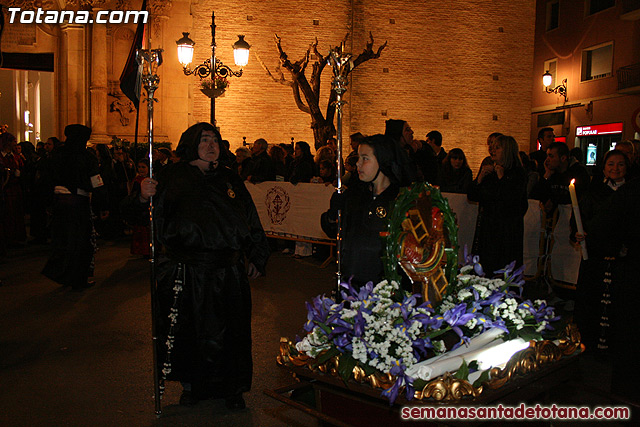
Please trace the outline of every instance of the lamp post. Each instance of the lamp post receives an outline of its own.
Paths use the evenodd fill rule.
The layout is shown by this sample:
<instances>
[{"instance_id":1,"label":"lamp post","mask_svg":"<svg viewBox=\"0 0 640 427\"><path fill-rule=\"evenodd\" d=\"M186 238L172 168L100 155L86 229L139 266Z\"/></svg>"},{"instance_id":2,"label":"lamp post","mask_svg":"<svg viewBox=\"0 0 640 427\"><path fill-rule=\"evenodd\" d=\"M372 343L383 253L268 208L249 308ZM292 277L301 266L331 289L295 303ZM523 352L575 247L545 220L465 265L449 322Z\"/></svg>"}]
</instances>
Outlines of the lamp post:
<instances>
[{"instance_id":1,"label":"lamp post","mask_svg":"<svg viewBox=\"0 0 640 427\"><path fill-rule=\"evenodd\" d=\"M553 81L553 77L551 73L547 70L543 75L543 84L547 93L554 93L559 94L564 97L566 103L568 95L567 92L567 79L564 79L561 84L553 88L550 87Z\"/></svg>"},{"instance_id":2,"label":"lamp post","mask_svg":"<svg viewBox=\"0 0 640 427\"><path fill-rule=\"evenodd\" d=\"M210 77L215 94L209 95L211 100L211 108L210 121L215 127L215 97L223 93L226 86L220 87L218 86L230 76L241 77L243 72L242 67L246 66L248 62L250 45L244 40L244 35L239 35L237 41L233 44L235 64L240 67L240 71L234 71L223 63L216 57L215 24L215 13L212 12L211 21L211 57L206 60L192 70L188 67L192 61L195 42L189 38L189 32L183 32L183 37L176 41L177 45L179 62L183 65L183 70L185 75L195 75L202 79Z\"/></svg>"}]
</instances>

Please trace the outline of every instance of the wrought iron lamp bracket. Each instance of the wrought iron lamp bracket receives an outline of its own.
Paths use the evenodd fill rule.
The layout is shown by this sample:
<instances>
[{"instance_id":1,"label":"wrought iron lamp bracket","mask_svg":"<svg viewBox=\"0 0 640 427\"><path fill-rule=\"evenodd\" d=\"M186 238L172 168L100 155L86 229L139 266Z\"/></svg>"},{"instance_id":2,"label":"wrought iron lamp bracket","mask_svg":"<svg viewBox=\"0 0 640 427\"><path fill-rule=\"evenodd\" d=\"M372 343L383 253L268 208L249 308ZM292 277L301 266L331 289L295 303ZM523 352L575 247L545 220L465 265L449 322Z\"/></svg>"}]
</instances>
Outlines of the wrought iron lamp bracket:
<instances>
[{"instance_id":1,"label":"wrought iron lamp bracket","mask_svg":"<svg viewBox=\"0 0 640 427\"><path fill-rule=\"evenodd\" d=\"M182 68L185 75L195 75L201 79L203 79L211 76L212 74L211 60L208 58L201 64L192 69L186 67ZM241 77L243 73L242 68L238 71L234 71L229 67L221 62L217 57L215 60L215 67L213 70L213 75L216 75L222 78L226 78L234 76L237 77Z\"/></svg>"},{"instance_id":2,"label":"wrought iron lamp bracket","mask_svg":"<svg viewBox=\"0 0 640 427\"><path fill-rule=\"evenodd\" d=\"M565 102L566 102L568 97L567 90L567 79L564 79L561 84L557 86L554 88L546 87L545 89L547 93L555 93L560 95L564 97Z\"/></svg>"}]
</instances>

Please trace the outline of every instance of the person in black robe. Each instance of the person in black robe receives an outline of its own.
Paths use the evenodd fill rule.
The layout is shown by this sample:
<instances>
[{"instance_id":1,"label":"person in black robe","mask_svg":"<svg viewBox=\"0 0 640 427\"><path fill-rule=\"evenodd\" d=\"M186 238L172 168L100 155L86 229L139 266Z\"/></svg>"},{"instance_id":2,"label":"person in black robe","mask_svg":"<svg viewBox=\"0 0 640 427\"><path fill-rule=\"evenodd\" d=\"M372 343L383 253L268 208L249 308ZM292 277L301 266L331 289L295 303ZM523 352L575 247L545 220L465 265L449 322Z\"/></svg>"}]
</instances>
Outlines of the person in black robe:
<instances>
[{"instance_id":1,"label":"person in black robe","mask_svg":"<svg viewBox=\"0 0 640 427\"><path fill-rule=\"evenodd\" d=\"M610 315L610 299L611 289L617 285L619 278L621 245L610 250L607 241L599 241L591 233L594 228L593 222L598 212L604 211L611 202L614 195L625 183L625 179L629 164L629 160L621 151L611 150L604 157L603 179L593 179L579 202L584 234L578 233L574 214L571 219L571 240L575 242L586 240L588 259L581 262L576 299L575 318L581 334L582 342L590 349L599 349L603 354L608 347L610 328L613 319ZM613 283L608 282L613 279Z\"/></svg>"},{"instance_id":2,"label":"person in black robe","mask_svg":"<svg viewBox=\"0 0 640 427\"><path fill-rule=\"evenodd\" d=\"M520 160L518 147L517 143L513 137L501 135L497 138L493 144L491 152L494 164L483 166L477 178L471 184L467 195L470 201L479 202L479 207L482 211L482 216L476 230L477 236L473 239L478 241L478 254L485 272L491 277L494 271L501 269L515 260L518 267L523 263L524 216L528 207L526 188L527 184L527 176Z\"/></svg>"},{"instance_id":3,"label":"person in black robe","mask_svg":"<svg viewBox=\"0 0 640 427\"><path fill-rule=\"evenodd\" d=\"M620 279L614 281L611 291L611 302L609 309L611 322L609 346L610 350L612 370L611 395L614 400L636 407L640 405L640 390L637 385L640 380L640 372L637 368L637 355L633 349L634 345L640 338L640 330L637 326L640 321L640 311L637 306L640 299L640 287L637 282L640 274L640 203L640 177L627 182L612 196L611 201L601 211L596 212L589 235L596 241L601 243L603 252L614 253L624 244L626 254L618 259Z\"/></svg>"},{"instance_id":4,"label":"person in black robe","mask_svg":"<svg viewBox=\"0 0 640 427\"><path fill-rule=\"evenodd\" d=\"M93 229L90 194L94 192L94 198L104 200L106 196L96 157L86 150L86 146L92 130L81 124L72 124L65 128L66 143L55 151L51 159L54 189L52 229L52 253L41 273L58 283L79 291L92 285L87 279L93 275L92 266L94 251L92 240Z\"/></svg>"},{"instance_id":5,"label":"person in black robe","mask_svg":"<svg viewBox=\"0 0 640 427\"><path fill-rule=\"evenodd\" d=\"M154 202L157 238L163 249L157 268L158 301L159 369L164 371L167 380L181 381L184 388L180 402L189 405L200 399L224 396L228 409L238 409L246 407L241 394L250 390L252 379L251 327L251 297L248 279L264 275L269 252L269 247L254 204L241 178L228 167L227 153L220 145L221 135L210 123L197 123L183 133L176 150L182 161L166 166L159 175L157 182L148 178L142 181L139 203L143 203L155 193ZM178 314L172 321L170 314Z\"/></svg>"},{"instance_id":6,"label":"person in black robe","mask_svg":"<svg viewBox=\"0 0 640 427\"><path fill-rule=\"evenodd\" d=\"M342 212L341 224L342 228L341 257L342 277L344 281L350 281L352 286L357 289L370 281L376 284L383 279L384 271L382 259L383 253L383 241L379 234L387 230L388 220L391 209L391 204L395 199L399 191L399 183L402 176L401 165L396 161L398 149L392 139L384 135L373 135L364 139L358 147L359 157L357 164L359 181L341 194L336 192L332 197L329 210L321 216L321 226L327 235L335 237L337 233L337 221L338 209Z\"/></svg>"}]
</instances>

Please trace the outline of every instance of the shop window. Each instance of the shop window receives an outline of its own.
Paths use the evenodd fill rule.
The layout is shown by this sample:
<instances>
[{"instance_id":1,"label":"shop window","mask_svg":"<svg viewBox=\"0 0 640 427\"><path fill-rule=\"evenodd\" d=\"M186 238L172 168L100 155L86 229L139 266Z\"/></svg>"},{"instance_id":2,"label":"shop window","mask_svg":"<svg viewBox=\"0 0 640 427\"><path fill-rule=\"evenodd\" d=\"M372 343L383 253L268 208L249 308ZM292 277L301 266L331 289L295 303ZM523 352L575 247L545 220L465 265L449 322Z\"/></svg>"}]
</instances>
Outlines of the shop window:
<instances>
[{"instance_id":1,"label":"shop window","mask_svg":"<svg viewBox=\"0 0 640 427\"><path fill-rule=\"evenodd\" d=\"M604 10L615 6L615 0L586 0L586 5L585 16L589 16Z\"/></svg>"},{"instance_id":2,"label":"shop window","mask_svg":"<svg viewBox=\"0 0 640 427\"><path fill-rule=\"evenodd\" d=\"M546 30L549 31L558 28L559 16L559 0L552 0L546 3Z\"/></svg>"},{"instance_id":3,"label":"shop window","mask_svg":"<svg viewBox=\"0 0 640 427\"><path fill-rule=\"evenodd\" d=\"M582 57L582 62L581 81L588 81L612 76L613 43L609 43L607 44L598 46L583 50Z\"/></svg>"}]
</instances>

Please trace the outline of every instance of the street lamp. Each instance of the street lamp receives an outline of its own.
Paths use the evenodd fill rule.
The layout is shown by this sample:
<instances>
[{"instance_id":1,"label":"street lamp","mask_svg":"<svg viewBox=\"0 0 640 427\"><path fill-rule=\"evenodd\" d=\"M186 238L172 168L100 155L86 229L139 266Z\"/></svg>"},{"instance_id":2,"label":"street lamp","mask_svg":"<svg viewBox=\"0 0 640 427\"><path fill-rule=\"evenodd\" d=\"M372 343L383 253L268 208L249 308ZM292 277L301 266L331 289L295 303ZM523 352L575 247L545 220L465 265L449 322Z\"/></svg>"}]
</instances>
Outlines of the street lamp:
<instances>
[{"instance_id":1,"label":"street lamp","mask_svg":"<svg viewBox=\"0 0 640 427\"><path fill-rule=\"evenodd\" d=\"M239 35L237 41L233 44L234 54L234 61L237 66L241 67L239 71L234 71L229 67L221 62L216 56L215 27L215 13L212 11L211 36L212 34L211 49L211 57L207 59L201 64L197 65L192 71L189 66L193 58L193 54L195 42L189 38L189 32L183 32L183 37L176 41L178 53L178 59L183 67L183 71L185 75L197 75L201 80L208 77L216 84L216 77L223 79L234 76L241 77L243 72L242 67L246 66L248 62L250 45L244 39L244 35ZM215 127L215 96L211 96L211 122Z\"/></svg>"},{"instance_id":2,"label":"street lamp","mask_svg":"<svg viewBox=\"0 0 640 427\"><path fill-rule=\"evenodd\" d=\"M562 95L566 103L567 100L567 79L564 79L561 84L553 88L550 87L553 81L553 77L551 73L547 70L543 75L543 84L547 93L554 93Z\"/></svg>"}]
</instances>

